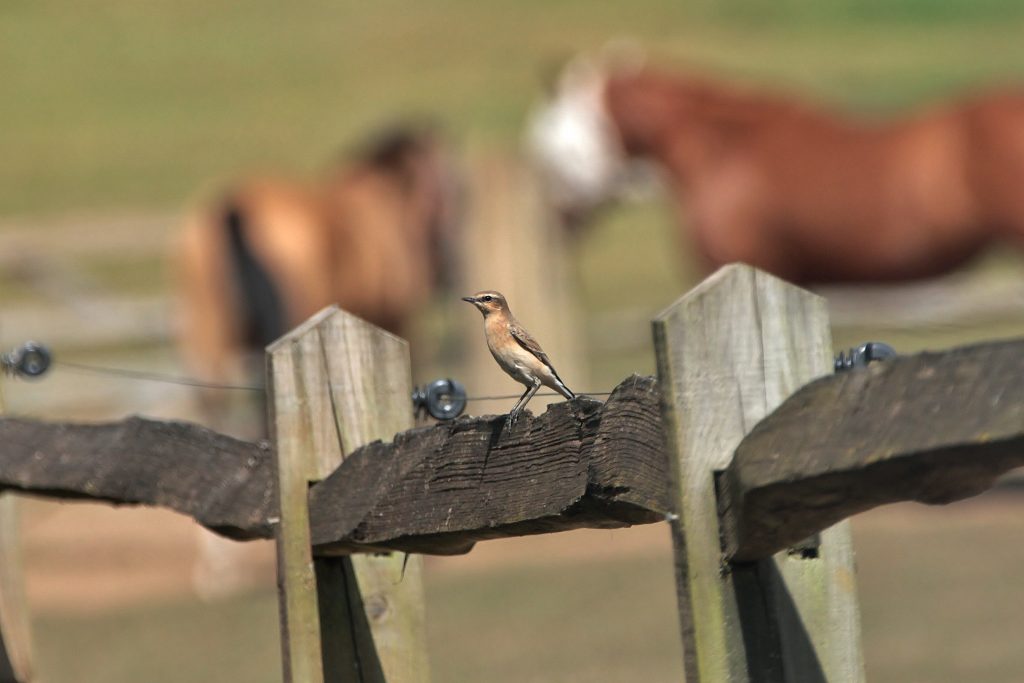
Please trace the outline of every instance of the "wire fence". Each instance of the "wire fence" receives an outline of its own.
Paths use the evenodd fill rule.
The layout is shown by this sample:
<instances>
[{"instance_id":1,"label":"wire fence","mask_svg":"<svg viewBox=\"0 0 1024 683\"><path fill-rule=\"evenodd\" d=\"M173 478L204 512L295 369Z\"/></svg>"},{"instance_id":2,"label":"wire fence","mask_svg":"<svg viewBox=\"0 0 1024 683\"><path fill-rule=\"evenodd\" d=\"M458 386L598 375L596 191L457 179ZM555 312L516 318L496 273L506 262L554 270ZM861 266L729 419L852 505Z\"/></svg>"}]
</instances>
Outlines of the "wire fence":
<instances>
[{"instance_id":1,"label":"wire fence","mask_svg":"<svg viewBox=\"0 0 1024 683\"><path fill-rule=\"evenodd\" d=\"M136 369L106 366L59 360L53 357L47 346L33 342L29 342L3 355L2 362L5 370L11 375L35 378L41 377L52 367L59 370L123 380L160 383L208 390L229 391L266 392L266 386L257 384L237 384L212 382L194 377ZM504 395L468 396L464 400L478 402L517 399L521 394L502 394ZM608 396L612 392L581 392L586 396ZM536 396L558 396L558 392L537 392ZM35 354L31 360L27 360L28 354ZM32 369L25 371L26 366Z\"/></svg>"}]
</instances>

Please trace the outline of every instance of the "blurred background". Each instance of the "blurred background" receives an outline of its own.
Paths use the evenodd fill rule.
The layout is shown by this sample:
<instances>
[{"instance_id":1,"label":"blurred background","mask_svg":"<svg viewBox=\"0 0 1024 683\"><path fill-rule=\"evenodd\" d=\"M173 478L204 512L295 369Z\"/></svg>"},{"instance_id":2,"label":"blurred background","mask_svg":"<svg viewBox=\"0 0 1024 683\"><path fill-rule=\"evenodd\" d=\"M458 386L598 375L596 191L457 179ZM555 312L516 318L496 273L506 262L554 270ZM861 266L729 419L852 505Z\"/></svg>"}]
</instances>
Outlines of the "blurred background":
<instances>
[{"instance_id":1,"label":"blurred background","mask_svg":"<svg viewBox=\"0 0 1024 683\"><path fill-rule=\"evenodd\" d=\"M501 289L576 391L607 391L628 374L655 372L648 320L703 277L664 194L610 207L582 240L570 243L552 231L522 147L525 120L559 60L625 36L638 43L660 64L777 89L842 110L882 118L991 85L1024 84L1024 5L1012 0L952 0L508 1L246 3L11 0L0 5L0 297L0 342L5 349L31 338L46 342L63 361L193 377L200 371L179 349L181 240L190 215L221 215L249 199L222 199L252 175L319 187L341 159L367 159L366 136L397 121L429 117L459 178L457 258L437 260L401 325L413 348L415 382L453 375L477 395L520 392L483 352L479 316L457 297L485 287ZM277 681L280 674L272 552L267 542L230 547L200 533L190 521L162 511L28 500L21 511L38 668L46 682ZM621 531L592 531L483 543L465 558L428 558L426 578L432 663L435 681L668 681L682 678L668 529L654 525ZM941 509L899 504L853 519L869 681L891 682L1024 681L1024 530L1021 500L1010 485L980 498ZM836 350L877 339L907 352L1024 334L1024 258L996 246L948 277L904 286L828 287ZM4 379L6 413L50 419L106 420L134 414L211 422L214 412L188 387L59 367L40 382ZM219 428L249 437L259 432L260 405L251 392L236 392ZM470 404L472 414L506 412L515 400Z\"/></svg>"}]
</instances>

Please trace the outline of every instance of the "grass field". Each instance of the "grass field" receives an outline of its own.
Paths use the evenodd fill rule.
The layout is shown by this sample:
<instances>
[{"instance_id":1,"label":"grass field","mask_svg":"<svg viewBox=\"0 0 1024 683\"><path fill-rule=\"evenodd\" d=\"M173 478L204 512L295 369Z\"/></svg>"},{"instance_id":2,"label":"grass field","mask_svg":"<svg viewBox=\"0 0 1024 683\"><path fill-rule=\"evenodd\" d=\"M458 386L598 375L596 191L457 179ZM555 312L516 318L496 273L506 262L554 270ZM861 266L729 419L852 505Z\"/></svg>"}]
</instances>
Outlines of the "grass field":
<instances>
[{"instance_id":1,"label":"grass field","mask_svg":"<svg viewBox=\"0 0 1024 683\"><path fill-rule=\"evenodd\" d=\"M166 297L163 250L169 230L123 216L172 216L203 190L247 167L313 173L368 126L418 111L437 117L470 157L517 158L521 123L552 60L625 36L641 41L661 60L798 92L870 116L884 116L985 85L1024 80L1024 3L1014 0L639 0L632 2L469 0L281 3L259 0L246 3L16 0L0 4L0 224L20 223L59 236L37 247L77 276L63 282L66 290ZM435 682L679 681L680 661L670 563L661 530L636 530L645 541L625 543L625 536L568 536L484 544L468 558L432 563L427 578ZM1024 679L1021 501L1008 497L928 511L907 505L869 513L854 520L869 680L885 683L1013 683ZM99 614L41 613L36 624L39 668L46 683L268 682L280 680L275 601L270 589L212 605L177 599ZM632 372L654 371L646 320L698 278L694 265L680 258L664 201L616 208L573 254L588 327L625 343L596 350L591 361L593 387L604 388ZM861 326L835 330L837 346L880 337L905 351L1024 333L1024 311L979 325L908 330ZM53 293L28 285L13 252L1 253L0 290L6 309L53 305ZM110 364L171 362L166 338L155 348L113 344L74 351ZM44 407L87 384L76 377L48 398L46 384L7 390L8 408ZM92 412L136 410L139 402L116 404L119 387L108 385L84 402ZM1021 260L996 254L983 267L986 277L1021 278ZM109 231L114 215L127 245L138 231L143 248L89 247ZM28 333L0 315L4 343ZM624 335L614 320L625 309L638 314ZM169 394L153 394L144 407L167 407Z\"/></svg>"},{"instance_id":2,"label":"grass field","mask_svg":"<svg viewBox=\"0 0 1024 683\"><path fill-rule=\"evenodd\" d=\"M9 1L0 10L0 60L4 75L0 99L0 146L6 159L0 169L0 216L69 210L177 206L211 180L252 165L308 170L326 162L340 144L381 119L414 110L435 114L466 144L509 148L516 143L523 114L539 90L540 75L555 59L623 35L641 40L662 57L729 74L786 85L862 111L889 111L986 83L1016 78L1024 67L1024 8L1012 0L804 0L677 3L665 0L635 2L536 2L445 0L428 4L394 0L373 3L313 1L294 6L259 0L241 5L190 0L168 4L106 0L78 3Z\"/></svg>"},{"instance_id":3,"label":"grass field","mask_svg":"<svg viewBox=\"0 0 1024 683\"><path fill-rule=\"evenodd\" d=\"M667 531L659 525L615 532L584 532L482 544L469 557L428 562L427 579L430 648L434 680L442 683L666 682L681 679L681 667ZM868 680L874 683L1015 683L1024 677L1024 654L1018 646L1023 625L1024 585L1018 569L1024 560L1024 537L1018 499L993 494L978 500L938 509L910 504L878 509L853 520ZM37 625L39 659L44 679L53 683L161 683L235 681L270 683L280 679L275 596L268 590L209 605L189 601L146 606L111 614L89 617L48 614Z\"/></svg>"}]
</instances>

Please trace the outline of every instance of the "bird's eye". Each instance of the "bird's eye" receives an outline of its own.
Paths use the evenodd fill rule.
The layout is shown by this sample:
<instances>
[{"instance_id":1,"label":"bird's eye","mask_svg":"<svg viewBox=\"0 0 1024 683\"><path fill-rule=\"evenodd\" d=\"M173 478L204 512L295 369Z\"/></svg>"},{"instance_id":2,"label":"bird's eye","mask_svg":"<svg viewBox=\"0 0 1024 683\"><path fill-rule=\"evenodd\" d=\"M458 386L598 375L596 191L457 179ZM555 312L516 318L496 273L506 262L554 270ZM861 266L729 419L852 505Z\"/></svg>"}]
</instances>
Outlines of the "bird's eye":
<instances>
[{"instance_id":1,"label":"bird's eye","mask_svg":"<svg viewBox=\"0 0 1024 683\"><path fill-rule=\"evenodd\" d=\"M493 297L489 295L482 297L482 300L485 302L491 302L493 299Z\"/></svg>"}]
</instances>

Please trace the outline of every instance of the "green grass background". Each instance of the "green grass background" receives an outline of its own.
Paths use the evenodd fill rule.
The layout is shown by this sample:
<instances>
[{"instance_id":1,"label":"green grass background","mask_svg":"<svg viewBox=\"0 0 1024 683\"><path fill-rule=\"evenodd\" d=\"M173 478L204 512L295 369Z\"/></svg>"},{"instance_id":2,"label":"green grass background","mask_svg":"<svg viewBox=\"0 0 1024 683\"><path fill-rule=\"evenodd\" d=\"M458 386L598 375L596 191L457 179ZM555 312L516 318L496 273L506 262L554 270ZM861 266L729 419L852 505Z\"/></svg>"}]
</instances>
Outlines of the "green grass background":
<instances>
[{"instance_id":1,"label":"green grass background","mask_svg":"<svg viewBox=\"0 0 1024 683\"><path fill-rule=\"evenodd\" d=\"M539 91L539 76L558 58L620 36L641 40L659 60L796 91L846 109L882 116L986 85L1024 81L1024 4L1016 0L625 0L619 2L508 0L246 2L103 0L5 0L0 8L0 217L45 221L58 213L179 210L201 189L250 166L309 172L328 162L344 143L376 123L405 112L428 112L444 122L468 154L516 155L523 116ZM679 677L670 569L663 558L626 558L555 571L514 567L457 579L435 576L428 582L435 681L657 681ZM968 681L1024 680L1024 665L1014 651L1024 629L1024 606L1001 599L1004 592L1021 599L1020 579L1005 538L949 534L927 539L858 540L870 681ZM89 618L45 614L36 625L40 668L50 682L278 681L279 671L273 595L259 593L215 606L179 603ZM642 302L652 312L675 298L694 273L677 259L662 203L615 210L578 255L585 309L592 315ZM160 289L155 263L99 260L85 267L114 286ZM603 358L594 378L599 385L654 366L647 348ZM1020 332L1020 324L926 337L885 337L912 347ZM967 629L993 634L975 666L951 666ZM859 330L841 338L842 344L863 340ZM3 296L17 296L16 283L0 287Z\"/></svg>"},{"instance_id":2,"label":"green grass background","mask_svg":"<svg viewBox=\"0 0 1024 683\"><path fill-rule=\"evenodd\" d=\"M434 113L468 144L508 150L516 143L522 116L538 89L538 76L556 59L624 35L644 42L659 56L737 76L788 85L842 105L868 111L889 111L986 83L1016 78L1024 65L1024 4L1010 0L737 0L731 2L647 0L624 2L470 0L276 3L265 0L237 3L180 0L176 2L11 0L0 4L0 148L0 216L89 208L179 206L197 187L250 165L308 169L327 161L335 147L382 118L407 110Z\"/></svg>"}]
</instances>

